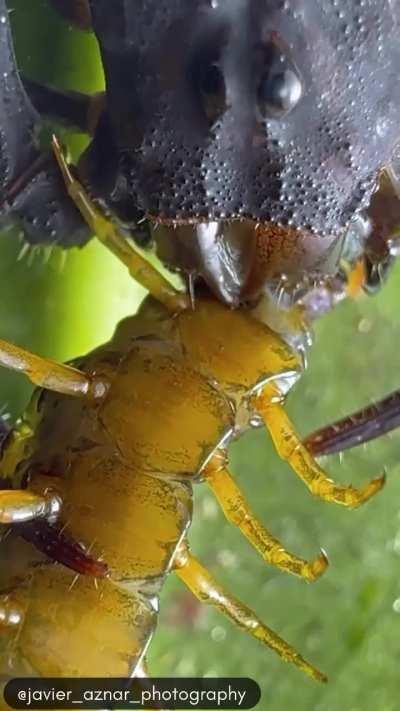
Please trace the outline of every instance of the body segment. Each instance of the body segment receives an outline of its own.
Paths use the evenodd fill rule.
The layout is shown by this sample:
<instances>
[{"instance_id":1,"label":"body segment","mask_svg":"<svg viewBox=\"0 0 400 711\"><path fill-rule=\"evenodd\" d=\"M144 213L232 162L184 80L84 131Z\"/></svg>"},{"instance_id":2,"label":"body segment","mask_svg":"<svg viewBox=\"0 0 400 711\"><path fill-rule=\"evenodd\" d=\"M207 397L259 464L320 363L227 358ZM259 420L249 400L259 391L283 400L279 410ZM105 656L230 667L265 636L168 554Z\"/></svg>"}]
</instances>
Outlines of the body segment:
<instances>
[{"instance_id":1,"label":"body segment","mask_svg":"<svg viewBox=\"0 0 400 711\"><path fill-rule=\"evenodd\" d=\"M12 522L12 536L2 544L2 556L9 556L8 548L16 545L19 570L3 568L1 587L4 613L12 607L19 611L19 624L4 626L3 671L22 667L43 675L131 675L140 665L154 629L162 583L172 567L200 599L216 605L245 630L314 677L322 680L322 675L263 624L242 603L223 591L187 550L187 533L192 511L192 484L204 480L211 487L228 519L238 527L267 562L312 581L322 574L328 562L323 554L310 563L290 553L256 519L227 468L229 442L250 426L256 415L264 418L278 446L290 437L298 454L292 465L318 495L345 505L358 505L380 487L379 481L362 492L333 485L310 459L299 469L297 460L303 452L289 421L276 426L273 415L301 371L302 357L275 332L248 312L232 311L212 299L202 297L194 311L184 310L171 316L166 308L147 300L138 314L122 323L111 342L72 364L90 381L95 378L104 385L103 395L95 400L86 392L77 397L38 389L18 433L16 429L4 442L0 470L9 488L43 498L50 492L62 506L57 516ZM320 490L310 485L305 469L322 484ZM89 653L81 638L86 637L91 647ZM283 450L281 455L292 460L291 452Z\"/></svg>"}]
</instances>

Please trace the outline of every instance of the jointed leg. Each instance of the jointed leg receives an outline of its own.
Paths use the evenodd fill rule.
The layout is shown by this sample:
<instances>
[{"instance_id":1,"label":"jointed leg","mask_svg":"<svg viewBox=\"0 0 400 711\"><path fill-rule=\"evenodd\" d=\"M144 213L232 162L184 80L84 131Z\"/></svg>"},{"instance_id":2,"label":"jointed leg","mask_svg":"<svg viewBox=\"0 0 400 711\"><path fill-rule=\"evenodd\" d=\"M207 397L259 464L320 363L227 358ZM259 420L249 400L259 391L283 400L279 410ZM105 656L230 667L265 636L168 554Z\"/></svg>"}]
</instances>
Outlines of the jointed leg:
<instances>
[{"instance_id":1,"label":"jointed leg","mask_svg":"<svg viewBox=\"0 0 400 711\"><path fill-rule=\"evenodd\" d=\"M2 594L0 597L0 635L2 631L16 630L23 620L23 610L16 600L14 600L12 596L8 594Z\"/></svg>"},{"instance_id":2,"label":"jointed leg","mask_svg":"<svg viewBox=\"0 0 400 711\"><path fill-rule=\"evenodd\" d=\"M109 249L127 266L132 277L148 290L157 300L165 305L168 310L175 313L188 307L189 303L186 296L175 289L151 264L132 248L122 231L94 205L84 188L73 176L67 164L57 139L53 137L53 147L69 194L85 220L101 242Z\"/></svg>"},{"instance_id":3,"label":"jointed leg","mask_svg":"<svg viewBox=\"0 0 400 711\"><path fill-rule=\"evenodd\" d=\"M355 447L382 436L400 426L400 389L393 392L382 400L374 403L310 434L303 442L309 451L315 456L325 455L343 451L348 448Z\"/></svg>"},{"instance_id":4,"label":"jointed leg","mask_svg":"<svg viewBox=\"0 0 400 711\"><path fill-rule=\"evenodd\" d=\"M278 453L283 459L287 461L313 494L327 501L334 502L347 507L356 507L368 500L382 488L385 480L384 476L375 479L360 489L356 489L352 486L344 486L335 484L321 468L301 441L278 398L277 392L269 385L254 400L254 406L262 417L271 435Z\"/></svg>"},{"instance_id":5,"label":"jointed leg","mask_svg":"<svg viewBox=\"0 0 400 711\"><path fill-rule=\"evenodd\" d=\"M245 498L226 467L226 460L223 452L219 452L210 460L203 472L205 480L213 491L229 521L237 526L266 561L284 570L300 576L310 581L317 579L325 570L328 564L327 558L323 552L315 561L310 563L290 553L283 548L282 544L267 531L257 519L251 510Z\"/></svg>"},{"instance_id":6,"label":"jointed leg","mask_svg":"<svg viewBox=\"0 0 400 711\"><path fill-rule=\"evenodd\" d=\"M44 496L35 494L27 490L0 490L0 524L18 524L44 518L51 519L57 516L61 507L61 503L60 498L50 492Z\"/></svg>"},{"instance_id":7,"label":"jointed leg","mask_svg":"<svg viewBox=\"0 0 400 711\"><path fill-rule=\"evenodd\" d=\"M0 451L1 453L2 444L4 440L5 440L10 431L10 427L9 426L0 415Z\"/></svg>"},{"instance_id":8,"label":"jointed leg","mask_svg":"<svg viewBox=\"0 0 400 711\"><path fill-rule=\"evenodd\" d=\"M12 587L3 588L0 597L0 658L1 662L0 681L0 707L1 711L10 711L10 707L4 699L4 686L11 678L17 676L20 671L22 676L25 671L18 649L18 642L24 625L27 600L23 591L18 590L14 587L15 581Z\"/></svg>"},{"instance_id":9,"label":"jointed leg","mask_svg":"<svg viewBox=\"0 0 400 711\"><path fill-rule=\"evenodd\" d=\"M35 108L40 115L50 117L56 121L79 130L93 136L101 114L105 108L105 94L101 93L91 95L72 91L62 91L53 87L41 84L27 77L22 77L24 87Z\"/></svg>"},{"instance_id":10,"label":"jointed leg","mask_svg":"<svg viewBox=\"0 0 400 711\"><path fill-rule=\"evenodd\" d=\"M17 346L0 339L0 365L9 369L22 372L36 385L57 392L73 396L95 398L103 396L107 388L107 383L99 380L92 379L82 372L70 366L40 357Z\"/></svg>"},{"instance_id":11,"label":"jointed leg","mask_svg":"<svg viewBox=\"0 0 400 711\"><path fill-rule=\"evenodd\" d=\"M53 5L66 19L79 28L83 30L91 30L91 17L89 4L89 0L51 0Z\"/></svg>"},{"instance_id":12,"label":"jointed leg","mask_svg":"<svg viewBox=\"0 0 400 711\"><path fill-rule=\"evenodd\" d=\"M214 606L227 616L244 631L253 636L266 646L271 648L285 661L291 662L318 681L326 681L326 677L321 672L306 661L297 651L261 622L253 612L238 600L223 589L189 551L185 544L181 544L176 556L175 563L176 573L200 601Z\"/></svg>"}]
</instances>

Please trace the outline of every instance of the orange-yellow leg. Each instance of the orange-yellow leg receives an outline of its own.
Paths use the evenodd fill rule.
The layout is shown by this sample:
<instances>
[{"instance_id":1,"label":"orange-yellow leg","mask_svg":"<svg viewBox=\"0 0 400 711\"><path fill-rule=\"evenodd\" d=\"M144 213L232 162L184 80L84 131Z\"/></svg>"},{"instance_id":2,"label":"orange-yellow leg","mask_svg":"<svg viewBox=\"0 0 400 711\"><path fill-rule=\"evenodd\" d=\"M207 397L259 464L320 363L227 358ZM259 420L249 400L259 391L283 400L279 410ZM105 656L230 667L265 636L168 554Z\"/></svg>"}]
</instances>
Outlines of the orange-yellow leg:
<instances>
[{"instance_id":1,"label":"orange-yellow leg","mask_svg":"<svg viewBox=\"0 0 400 711\"><path fill-rule=\"evenodd\" d=\"M212 490L220 504L227 519L239 529L267 562L289 572L300 576L309 581L314 581L324 572L328 564L327 556L322 552L313 562L308 562L286 551L280 542L268 532L258 520L250 508L240 489L235 482L226 466L226 459L223 452L217 452L208 463L203 472L204 478Z\"/></svg>"},{"instance_id":2,"label":"orange-yellow leg","mask_svg":"<svg viewBox=\"0 0 400 711\"><path fill-rule=\"evenodd\" d=\"M92 379L82 372L70 366L58 363L34 354L6 341L0 339L0 365L9 369L22 372L36 385L60 393L73 396L94 398L103 396L107 388L107 384L103 381Z\"/></svg>"},{"instance_id":3,"label":"orange-yellow leg","mask_svg":"<svg viewBox=\"0 0 400 711\"><path fill-rule=\"evenodd\" d=\"M45 495L38 495L27 490L0 490L0 524L16 524L31 521L40 518L54 519L59 514L61 507L61 501L59 497L53 493L49 492Z\"/></svg>"},{"instance_id":4,"label":"orange-yellow leg","mask_svg":"<svg viewBox=\"0 0 400 711\"><path fill-rule=\"evenodd\" d=\"M257 639L266 646L274 650L283 660L294 664L308 675L319 681L327 681L326 676L304 659L297 651L261 622L251 610L219 585L211 575L190 552L184 542L179 548L174 561L174 566L177 574L200 601L214 606L227 616L244 631Z\"/></svg>"},{"instance_id":5,"label":"orange-yellow leg","mask_svg":"<svg viewBox=\"0 0 400 711\"><path fill-rule=\"evenodd\" d=\"M287 461L313 494L327 501L337 503L347 507L356 507L368 500L382 488L385 480L384 476L374 479L359 489L349 486L336 485L318 464L303 444L295 430L278 398L276 390L272 386L268 386L253 400L254 406L263 419L270 433L278 453L283 459Z\"/></svg>"},{"instance_id":6,"label":"orange-yellow leg","mask_svg":"<svg viewBox=\"0 0 400 711\"><path fill-rule=\"evenodd\" d=\"M350 298L355 299L364 293L363 290L363 286L366 281L366 272L365 263L363 259L359 259L356 263L351 269L347 269L347 278L346 295Z\"/></svg>"},{"instance_id":7,"label":"orange-yellow leg","mask_svg":"<svg viewBox=\"0 0 400 711\"><path fill-rule=\"evenodd\" d=\"M0 632L7 632L11 630L16 630L23 620L24 613L20 605L15 601L11 595L6 594L4 595L0 595Z\"/></svg>"},{"instance_id":8,"label":"orange-yellow leg","mask_svg":"<svg viewBox=\"0 0 400 711\"><path fill-rule=\"evenodd\" d=\"M0 594L0 645L1 651L0 696L0 711L11 711L11 707L6 702L4 698L4 686L12 677L16 675L13 663L15 660L15 651L24 620L25 610L11 592L4 594Z\"/></svg>"},{"instance_id":9,"label":"orange-yellow leg","mask_svg":"<svg viewBox=\"0 0 400 711\"><path fill-rule=\"evenodd\" d=\"M100 241L109 249L127 266L130 273L134 279L149 291L152 296L165 305L168 310L175 313L188 307L189 301L185 294L178 291L145 259L129 244L123 231L97 208L84 188L73 175L67 163L60 145L57 139L53 136L53 148L69 194L88 225Z\"/></svg>"}]
</instances>

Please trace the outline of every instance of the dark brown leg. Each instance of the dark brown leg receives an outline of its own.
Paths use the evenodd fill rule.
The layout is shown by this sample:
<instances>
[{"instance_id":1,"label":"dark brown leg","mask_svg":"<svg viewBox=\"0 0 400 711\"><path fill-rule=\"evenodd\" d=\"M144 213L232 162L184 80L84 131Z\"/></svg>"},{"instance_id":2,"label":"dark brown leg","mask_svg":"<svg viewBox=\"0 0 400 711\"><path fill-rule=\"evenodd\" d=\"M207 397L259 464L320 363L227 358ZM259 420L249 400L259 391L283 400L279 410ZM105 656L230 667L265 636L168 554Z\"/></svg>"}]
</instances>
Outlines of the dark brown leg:
<instances>
[{"instance_id":1,"label":"dark brown leg","mask_svg":"<svg viewBox=\"0 0 400 711\"><path fill-rule=\"evenodd\" d=\"M59 13L71 23L81 30L91 30L91 15L88 0L50 0L51 3Z\"/></svg>"},{"instance_id":2,"label":"dark brown leg","mask_svg":"<svg viewBox=\"0 0 400 711\"><path fill-rule=\"evenodd\" d=\"M90 135L94 134L100 117L105 108L105 94L101 93L90 95L72 91L64 91L45 85L41 84L26 77L22 77L24 87L35 108L41 116L47 116L57 122L79 130Z\"/></svg>"},{"instance_id":3,"label":"dark brown leg","mask_svg":"<svg viewBox=\"0 0 400 711\"><path fill-rule=\"evenodd\" d=\"M304 444L313 456L321 456L336 453L365 443L381 436L400 426L400 390L396 390L384 399L358 411L344 418L313 432L305 438Z\"/></svg>"}]
</instances>

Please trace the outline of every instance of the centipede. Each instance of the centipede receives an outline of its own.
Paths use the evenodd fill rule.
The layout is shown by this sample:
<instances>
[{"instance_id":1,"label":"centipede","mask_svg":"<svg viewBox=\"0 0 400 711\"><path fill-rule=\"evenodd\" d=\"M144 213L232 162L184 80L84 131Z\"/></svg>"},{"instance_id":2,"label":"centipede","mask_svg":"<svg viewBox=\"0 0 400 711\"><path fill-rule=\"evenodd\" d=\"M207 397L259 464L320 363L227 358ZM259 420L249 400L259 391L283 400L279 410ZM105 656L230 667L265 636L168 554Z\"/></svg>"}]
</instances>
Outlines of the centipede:
<instances>
[{"instance_id":1,"label":"centipede","mask_svg":"<svg viewBox=\"0 0 400 711\"><path fill-rule=\"evenodd\" d=\"M28 563L23 574L14 571L2 584L2 623L14 643L6 644L6 668L22 663L37 674L48 675L128 676L141 668L155 624L156 601L166 575L173 571L201 601L215 606L248 633L319 682L327 678L219 584L190 552L187 535L192 514L192 484L203 481L211 488L229 522L237 526L266 562L313 582L324 572L328 560L323 552L310 563L292 554L256 519L229 470L227 445L255 422L263 421L278 451L315 496L346 507L356 507L374 496L383 486L383 476L358 489L333 483L303 445L284 409L284 398L302 371L302 355L260 319L240 309L232 310L209 297L200 296L193 307L127 244L122 233L104 218L69 170L56 138L53 144L71 196L100 239L128 266L131 274L146 284L151 296L136 315L121 324L111 342L69 365L47 361L2 340L0 365L24 372L38 387L26 414L2 444L1 476L10 486L1 490L1 524L10 526L11 534L4 544L28 546ZM306 327L293 316L292 333ZM62 591L70 589L67 610Z\"/></svg>"}]
</instances>

